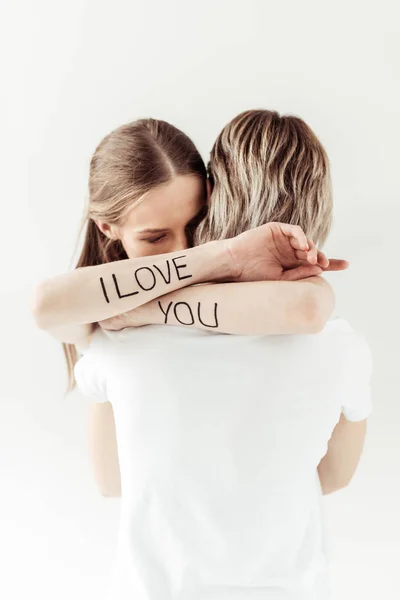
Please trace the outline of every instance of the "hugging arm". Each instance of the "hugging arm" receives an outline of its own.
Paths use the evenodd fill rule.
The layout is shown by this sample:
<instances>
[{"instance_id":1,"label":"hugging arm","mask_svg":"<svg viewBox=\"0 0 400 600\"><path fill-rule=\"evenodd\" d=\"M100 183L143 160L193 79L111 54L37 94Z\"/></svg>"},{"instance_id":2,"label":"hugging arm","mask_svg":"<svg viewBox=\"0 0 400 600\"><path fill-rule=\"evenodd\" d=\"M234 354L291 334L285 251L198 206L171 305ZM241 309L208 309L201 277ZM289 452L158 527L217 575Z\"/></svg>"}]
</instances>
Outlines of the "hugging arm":
<instances>
[{"instance_id":1,"label":"hugging arm","mask_svg":"<svg viewBox=\"0 0 400 600\"><path fill-rule=\"evenodd\" d=\"M166 295L135 310L100 323L106 329L117 329L148 324L160 324L184 326L230 334L247 335L289 334L314 333L321 331L333 310L334 304L333 292L327 281L320 277L312 277L295 282L278 281L233 283L193 286Z\"/></svg>"},{"instance_id":2,"label":"hugging arm","mask_svg":"<svg viewBox=\"0 0 400 600\"><path fill-rule=\"evenodd\" d=\"M235 271L231 255L222 244L212 242L203 246L169 254L135 259L130 259L89 267L80 268L68 273L54 277L40 284L35 291L32 309L38 327L47 331L65 343L84 344L90 336L92 324L135 308L169 292L191 284L234 277Z\"/></svg>"},{"instance_id":3,"label":"hugging arm","mask_svg":"<svg viewBox=\"0 0 400 600\"><path fill-rule=\"evenodd\" d=\"M154 299L187 286L207 282L237 281L294 280L319 274L330 263L306 237L300 227L279 223L270 223L227 240L212 242L190 249L170 254L123 260L79 269L47 280L37 287L33 305L33 312L38 326L52 333L62 341L72 343L79 337L80 343L88 333L90 324L116 316L136 308Z\"/></svg>"}]
</instances>

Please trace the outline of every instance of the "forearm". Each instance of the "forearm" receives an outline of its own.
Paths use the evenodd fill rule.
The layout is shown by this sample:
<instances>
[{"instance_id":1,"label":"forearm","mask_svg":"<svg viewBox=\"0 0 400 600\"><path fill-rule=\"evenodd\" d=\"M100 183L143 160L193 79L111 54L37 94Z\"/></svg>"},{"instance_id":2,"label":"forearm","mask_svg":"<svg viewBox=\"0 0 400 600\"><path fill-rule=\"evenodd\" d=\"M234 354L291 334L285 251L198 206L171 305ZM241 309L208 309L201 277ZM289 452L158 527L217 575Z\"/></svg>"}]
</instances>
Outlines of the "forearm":
<instances>
[{"instance_id":1,"label":"forearm","mask_svg":"<svg viewBox=\"0 0 400 600\"><path fill-rule=\"evenodd\" d=\"M137 318L139 322L153 324L179 325L231 334L254 335L312 333L320 331L332 312L334 303L333 293L328 283L320 277L314 277L296 282L276 281L245 283L233 283L193 286L174 292L140 307L133 318Z\"/></svg>"},{"instance_id":2,"label":"forearm","mask_svg":"<svg viewBox=\"0 0 400 600\"><path fill-rule=\"evenodd\" d=\"M85 324L100 321L133 309L163 295L186 286L206 281L222 280L231 276L232 267L230 255L226 251L224 245L218 242L212 242L202 246L175 253L121 261L77 269L72 272L57 276L42 283L36 290L33 311L37 323L40 328L48 330L63 326Z\"/></svg>"}]
</instances>

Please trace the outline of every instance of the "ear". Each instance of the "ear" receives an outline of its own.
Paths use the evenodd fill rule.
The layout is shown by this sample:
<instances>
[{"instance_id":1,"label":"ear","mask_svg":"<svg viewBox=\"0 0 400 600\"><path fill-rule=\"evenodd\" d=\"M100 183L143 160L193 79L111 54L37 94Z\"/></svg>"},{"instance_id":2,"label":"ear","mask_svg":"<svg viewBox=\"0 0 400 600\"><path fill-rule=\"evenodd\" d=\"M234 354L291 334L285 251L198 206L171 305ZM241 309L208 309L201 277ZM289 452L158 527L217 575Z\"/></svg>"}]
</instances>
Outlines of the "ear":
<instances>
[{"instance_id":1,"label":"ear","mask_svg":"<svg viewBox=\"0 0 400 600\"><path fill-rule=\"evenodd\" d=\"M99 220L95 220L95 223L99 230L107 237L112 240L117 240L118 236L113 225L110 225L104 222Z\"/></svg>"}]
</instances>

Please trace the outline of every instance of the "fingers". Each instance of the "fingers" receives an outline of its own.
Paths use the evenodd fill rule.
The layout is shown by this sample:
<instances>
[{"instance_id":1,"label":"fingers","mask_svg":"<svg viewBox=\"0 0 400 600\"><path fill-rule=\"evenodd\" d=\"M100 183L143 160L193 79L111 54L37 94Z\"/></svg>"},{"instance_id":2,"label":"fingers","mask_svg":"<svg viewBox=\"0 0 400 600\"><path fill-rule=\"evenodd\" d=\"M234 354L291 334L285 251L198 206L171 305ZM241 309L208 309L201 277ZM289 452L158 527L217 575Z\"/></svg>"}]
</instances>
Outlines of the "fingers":
<instances>
[{"instance_id":1,"label":"fingers","mask_svg":"<svg viewBox=\"0 0 400 600\"><path fill-rule=\"evenodd\" d=\"M312 265L316 265L318 262L318 251L315 245L312 241L312 240L308 239L309 252L307 254L307 261Z\"/></svg>"},{"instance_id":2,"label":"fingers","mask_svg":"<svg viewBox=\"0 0 400 600\"><path fill-rule=\"evenodd\" d=\"M327 266L323 263L321 257L318 257L318 265L325 271L344 271L349 268L349 264L347 260L344 260L336 258L331 258L328 260L324 254L324 256L328 264ZM301 250L296 250L295 254L297 259L303 262L305 265L310 264L307 259L308 253Z\"/></svg>"},{"instance_id":3,"label":"fingers","mask_svg":"<svg viewBox=\"0 0 400 600\"><path fill-rule=\"evenodd\" d=\"M345 260L339 259L329 259L329 264L327 268L324 268L324 271L339 271L346 270L349 266L349 262Z\"/></svg>"},{"instance_id":4,"label":"fingers","mask_svg":"<svg viewBox=\"0 0 400 600\"><path fill-rule=\"evenodd\" d=\"M329 264L329 261L323 252L318 250L312 240L308 239L302 229L298 226L286 224L280 224L280 226L282 233L290 238L290 243L292 247L296 252L296 257L300 260L305 260L312 265L318 265L324 269L328 268Z\"/></svg>"},{"instance_id":5,"label":"fingers","mask_svg":"<svg viewBox=\"0 0 400 600\"><path fill-rule=\"evenodd\" d=\"M308 261L311 264L318 264L321 268L326 269L329 265L329 261L325 254L316 247L312 240L308 239L308 243L310 248L308 255Z\"/></svg>"},{"instance_id":6,"label":"fingers","mask_svg":"<svg viewBox=\"0 0 400 600\"><path fill-rule=\"evenodd\" d=\"M329 265L330 261L322 251L318 251L317 259L317 263L321 268L326 269L330 266Z\"/></svg>"},{"instance_id":7,"label":"fingers","mask_svg":"<svg viewBox=\"0 0 400 600\"><path fill-rule=\"evenodd\" d=\"M329 265L329 260L323 252L318 250L315 245L312 241L308 239L309 251L307 252L300 250L295 251L296 258L299 260L305 261L310 264L316 264L322 268L327 269Z\"/></svg>"},{"instance_id":8,"label":"fingers","mask_svg":"<svg viewBox=\"0 0 400 600\"><path fill-rule=\"evenodd\" d=\"M281 280L290 281L295 281L306 278L320 275L324 271L317 265L311 265L302 265L296 268L284 271L282 275Z\"/></svg>"},{"instance_id":9,"label":"fingers","mask_svg":"<svg viewBox=\"0 0 400 600\"><path fill-rule=\"evenodd\" d=\"M295 255L298 260L307 262L308 264L302 265L284 273L291 273L290 278L293 280L320 274L323 271L341 271L346 269L350 266L347 261L340 259L328 259L326 255L316 247L312 240L307 238L301 227L283 223L275 223L269 225L274 225L279 228L284 235L289 238L290 244L295 251ZM310 265L318 268L318 272L300 277L297 276L297 271L303 267L307 269Z\"/></svg>"},{"instance_id":10,"label":"fingers","mask_svg":"<svg viewBox=\"0 0 400 600\"><path fill-rule=\"evenodd\" d=\"M114 328L113 323L108 320L104 320L106 321L101 321L98 323L101 328L105 330L113 330Z\"/></svg>"},{"instance_id":11,"label":"fingers","mask_svg":"<svg viewBox=\"0 0 400 600\"><path fill-rule=\"evenodd\" d=\"M298 226L282 223L275 224L278 226L283 234L288 237L291 245L293 249L298 250L308 251L309 248L307 238L305 234L302 229Z\"/></svg>"},{"instance_id":12,"label":"fingers","mask_svg":"<svg viewBox=\"0 0 400 600\"><path fill-rule=\"evenodd\" d=\"M122 328L123 327L122 320L121 320L119 315L98 322L99 326L103 329L108 330L118 330Z\"/></svg>"},{"instance_id":13,"label":"fingers","mask_svg":"<svg viewBox=\"0 0 400 600\"><path fill-rule=\"evenodd\" d=\"M297 259L303 261L308 262L307 258L308 256L308 252L301 250L295 250L295 255Z\"/></svg>"}]
</instances>

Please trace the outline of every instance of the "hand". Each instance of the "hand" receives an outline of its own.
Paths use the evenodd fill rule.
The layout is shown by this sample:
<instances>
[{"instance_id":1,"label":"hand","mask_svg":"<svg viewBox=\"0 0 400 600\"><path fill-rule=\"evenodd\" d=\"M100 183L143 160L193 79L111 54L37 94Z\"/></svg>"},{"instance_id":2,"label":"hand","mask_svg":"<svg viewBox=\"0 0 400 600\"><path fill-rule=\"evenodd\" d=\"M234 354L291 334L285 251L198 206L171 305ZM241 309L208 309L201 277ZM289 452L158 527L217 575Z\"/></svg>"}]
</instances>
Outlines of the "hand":
<instances>
[{"instance_id":1,"label":"hand","mask_svg":"<svg viewBox=\"0 0 400 600\"><path fill-rule=\"evenodd\" d=\"M139 307L132 310L110 318L104 320L99 322L100 327L105 330L109 330L118 331L130 327L139 327L147 324L143 318L141 318L142 311L140 309L143 307Z\"/></svg>"},{"instance_id":2,"label":"hand","mask_svg":"<svg viewBox=\"0 0 400 600\"><path fill-rule=\"evenodd\" d=\"M308 239L300 227L287 224L274 222L258 227L226 241L228 250L231 255L236 268L236 274L233 281L283 280L293 281L319 275L324 271L334 271L343 270L348 267L347 261L333 259L329 261L325 255L315 247L312 241Z\"/></svg>"}]
</instances>

